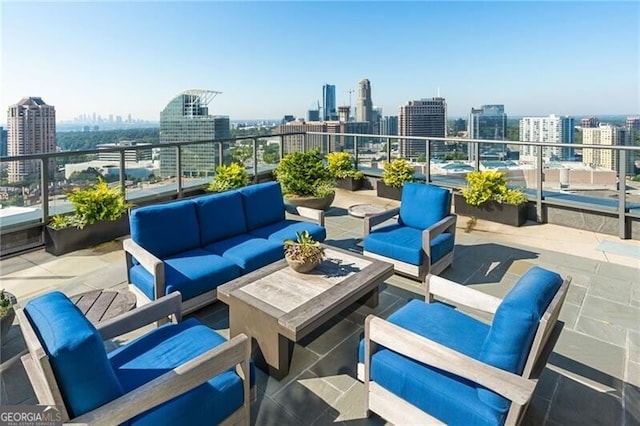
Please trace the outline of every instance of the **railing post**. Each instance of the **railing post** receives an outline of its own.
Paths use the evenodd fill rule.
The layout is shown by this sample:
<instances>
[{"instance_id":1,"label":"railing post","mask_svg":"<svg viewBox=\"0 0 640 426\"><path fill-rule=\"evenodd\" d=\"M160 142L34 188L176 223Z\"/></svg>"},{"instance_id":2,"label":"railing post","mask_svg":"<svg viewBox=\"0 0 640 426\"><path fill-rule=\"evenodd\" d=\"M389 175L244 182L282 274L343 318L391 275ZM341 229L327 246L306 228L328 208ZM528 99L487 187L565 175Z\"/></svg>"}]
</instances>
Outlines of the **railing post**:
<instances>
[{"instance_id":1,"label":"railing post","mask_svg":"<svg viewBox=\"0 0 640 426\"><path fill-rule=\"evenodd\" d=\"M182 198L182 153L181 148L180 146L176 146L176 167L177 189L177 198Z\"/></svg>"},{"instance_id":2,"label":"railing post","mask_svg":"<svg viewBox=\"0 0 640 426\"><path fill-rule=\"evenodd\" d=\"M257 157L258 147L258 140L255 136L252 140L253 140L253 175L254 173L253 181L254 183L258 183L258 161Z\"/></svg>"},{"instance_id":3,"label":"railing post","mask_svg":"<svg viewBox=\"0 0 640 426\"><path fill-rule=\"evenodd\" d=\"M391 138L385 138L387 139L386 150L387 157L387 161L391 161Z\"/></svg>"},{"instance_id":4,"label":"railing post","mask_svg":"<svg viewBox=\"0 0 640 426\"><path fill-rule=\"evenodd\" d=\"M628 239L629 237L627 230L626 221L626 160L627 152L621 148L618 152L619 156L618 192L618 214L619 230L618 234L620 239Z\"/></svg>"},{"instance_id":5,"label":"railing post","mask_svg":"<svg viewBox=\"0 0 640 426\"><path fill-rule=\"evenodd\" d=\"M125 157L125 152L126 151L122 150L119 153L119 162L120 172L119 176L120 186L120 191L123 197L126 197L126 193L125 186L126 180Z\"/></svg>"},{"instance_id":6,"label":"railing post","mask_svg":"<svg viewBox=\"0 0 640 426\"><path fill-rule=\"evenodd\" d=\"M224 143L223 142L219 142L218 145L218 166L222 166L223 164L224 147Z\"/></svg>"},{"instance_id":7,"label":"railing post","mask_svg":"<svg viewBox=\"0 0 640 426\"><path fill-rule=\"evenodd\" d=\"M480 171L480 143L476 142L474 144L473 142L474 162L474 167L476 171Z\"/></svg>"},{"instance_id":8,"label":"railing post","mask_svg":"<svg viewBox=\"0 0 640 426\"><path fill-rule=\"evenodd\" d=\"M41 160L41 172L40 181L42 205L42 217L43 225L46 226L48 222L49 212L49 193L48 189L49 175L49 158L45 158ZM45 231L44 228L43 226L43 231Z\"/></svg>"},{"instance_id":9,"label":"railing post","mask_svg":"<svg viewBox=\"0 0 640 426\"><path fill-rule=\"evenodd\" d=\"M430 173L431 153L430 147L431 143L431 140L427 139L425 157L426 164L425 177L425 183L430 183L431 181Z\"/></svg>"},{"instance_id":10,"label":"railing post","mask_svg":"<svg viewBox=\"0 0 640 426\"><path fill-rule=\"evenodd\" d=\"M355 168L358 169L359 163L359 159L358 140L358 136L354 136L354 158Z\"/></svg>"},{"instance_id":11,"label":"railing post","mask_svg":"<svg viewBox=\"0 0 640 426\"><path fill-rule=\"evenodd\" d=\"M539 223L543 223L544 220L543 215L543 157L543 151L542 146L538 146L537 152L536 163L536 180L537 184L536 193L536 221Z\"/></svg>"},{"instance_id":12,"label":"railing post","mask_svg":"<svg viewBox=\"0 0 640 426\"><path fill-rule=\"evenodd\" d=\"M302 152L306 152L307 148L307 133L305 133L303 134L302 147Z\"/></svg>"},{"instance_id":13,"label":"railing post","mask_svg":"<svg viewBox=\"0 0 640 426\"><path fill-rule=\"evenodd\" d=\"M279 156L279 160L280 160L284 157L285 153L284 144L284 135L281 134L280 137Z\"/></svg>"}]
</instances>

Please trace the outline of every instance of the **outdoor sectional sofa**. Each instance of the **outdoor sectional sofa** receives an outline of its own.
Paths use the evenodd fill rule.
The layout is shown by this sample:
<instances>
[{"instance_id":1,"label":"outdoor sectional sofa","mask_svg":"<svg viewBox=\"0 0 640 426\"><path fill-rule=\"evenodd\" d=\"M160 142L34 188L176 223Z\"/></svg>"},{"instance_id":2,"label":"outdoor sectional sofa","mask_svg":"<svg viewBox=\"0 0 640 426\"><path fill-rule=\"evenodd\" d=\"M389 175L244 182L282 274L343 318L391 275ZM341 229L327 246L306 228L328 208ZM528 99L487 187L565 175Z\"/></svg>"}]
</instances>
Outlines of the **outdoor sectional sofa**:
<instances>
[{"instance_id":1,"label":"outdoor sectional sofa","mask_svg":"<svg viewBox=\"0 0 640 426\"><path fill-rule=\"evenodd\" d=\"M287 219L283 197L279 184L275 182L267 182L230 191L135 209L130 213L130 226L131 238L124 241L128 277L131 290L136 294L139 305L179 290L182 295L182 311L188 313L217 300L217 286L284 258L283 244L286 239L296 239L296 232L307 231L318 241L324 241L326 234L324 226L324 212L312 209L296 208L296 213L314 220L318 223Z\"/></svg>"}]
</instances>

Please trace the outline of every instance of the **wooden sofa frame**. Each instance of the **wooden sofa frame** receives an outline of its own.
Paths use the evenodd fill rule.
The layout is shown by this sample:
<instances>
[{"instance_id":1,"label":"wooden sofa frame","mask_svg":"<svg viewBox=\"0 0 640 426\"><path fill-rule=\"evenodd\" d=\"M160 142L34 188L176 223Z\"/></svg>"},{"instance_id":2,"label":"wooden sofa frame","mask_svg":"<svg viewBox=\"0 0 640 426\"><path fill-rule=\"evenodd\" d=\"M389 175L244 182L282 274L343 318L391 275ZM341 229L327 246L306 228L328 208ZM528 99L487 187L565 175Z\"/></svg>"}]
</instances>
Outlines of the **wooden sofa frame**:
<instances>
[{"instance_id":1,"label":"wooden sofa frame","mask_svg":"<svg viewBox=\"0 0 640 426\"><path fill-rule=\"evenodd\" d=\"M251 395L249 371L250 343L246 335L241 334L187 362L138 388L106 404L75 418L70 419L48 357L23 308L16 306L16 313L28 351L21 359L40 405L55 405L59 409L65 423L100 425L120 424L146 411L178 396L206 382L211 378L234 367L243 382L244 404L223 421L224 425L249 424ZM98 324L97 329L105 341L155 322L165 322L169 316L174 323L182 321L180 293L173 293L168 296L105 322Z\"/></svg>"},{"instance_id":2,"label":"wooden sofa frame","mask_svg":"<svg viewBox=\"0 0 640 426\"><path fill-rule=\"evenodd\" d=\"M378 344L418 361L482 385L508 399L512 402L505 421L506 425L516 425L520 423L533 394L537 383L563 327L564 323L557 319L567 293L571 278L567 276L543 315L537 329L522 375L514 374L481 362L370 314L365 321L365 364L358 364L358 378L364 381L367 409L376 413L393 424L443 424L418 408L385 389L370 378L370 362ZM449 303L464 306L493 314L503 300L434 275L429 275L426 279L426 302L432 302L435 295Z\"/></svg>"}]
</instances>

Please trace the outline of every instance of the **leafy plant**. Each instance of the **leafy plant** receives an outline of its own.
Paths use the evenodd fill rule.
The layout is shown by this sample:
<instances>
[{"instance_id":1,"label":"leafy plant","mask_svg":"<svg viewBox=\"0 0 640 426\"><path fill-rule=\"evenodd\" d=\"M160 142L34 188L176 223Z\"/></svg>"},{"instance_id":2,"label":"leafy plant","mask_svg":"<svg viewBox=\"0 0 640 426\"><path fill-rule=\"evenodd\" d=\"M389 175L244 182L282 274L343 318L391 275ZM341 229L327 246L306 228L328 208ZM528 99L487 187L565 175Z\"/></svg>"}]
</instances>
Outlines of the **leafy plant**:
<instances>
[{"instance_id":1,"label":"leafy plant","mask_svg":"<svg viewBox=\"0 0 640 426\"><path fill-rule=\"evenodd\" d=\"M307 230L300 232L296 232L296 241L290 240L286 240L284 243L285 257L297 261L304 263L312 262L313 263L319 262L322 260L324 253L324 249L321 247L319 242L315 241Z\"/></svg>"},{"instance_id":2,"label":"leafy plant","mask_svg":"<svg viewBox=\"0 0 640 426\"><path fill-rule=\"evenodd\" d=\"M355 168L354 160L348 152L332 152L327 155L328 168L334 178L342 179L350 177L359 180L364 178L364 174Z\"/></svg>"},{"instance_id":3,"label":"leafy plant","mask_svg":"<svg viewBox=\"0 0 640 426\"><path fill-rule=\"evenodd\" d=\"M286 155L280 162L274 172L277 179L280 183L285 196L320 197L324 197L334 192L333 187L333 179L330 171L324 163L323 158L318 149L305 152L297 152Z\"/></svg>"},{"instance_id":4,"label":"leafy plant","mask_svg":"<svg viewBox=\"0 0 640 426\"><path fill-rule=\"evenodd\" d=\"M216 173L209 185L208 185L207 190L217 192L221 192L242 187L249 184L250 179L245 167L238 163L233 163L226 165L221 165L216 168Z\"/></svg>"},{"instance_id":5,"label":"leafy plant","mask_svg":"<svg viewBox=\"0 0 640 426\"><path fill-rule=\"evenodd\" d=\"M15 302L15 298L3 289L0 292L0 317L4 317L9 311L13 310L13 305Z\"/></svg>"},{"instance_id":6,"label":"leafy plant","mask_svg":"<svg viewBox=\"0 0 640 426\"><path fill-rule=\"evenodd\" d=\"M521 191L517 189L509 189L507 186L505 173L497 170L487 170L483 171L476 171L468 173L466 177L468 185L460 191L468 204L474 206L479 206L486 202L491 201L506 204L521 204L527 201L526 195Z\"/></svg>"},{"instance_id":7,"label":"leafy plant","mask_svg":"<svg viewBox=\"0 0 640 426\"><path fill-rule=\"evenodd\" d=\"M401 158L397 158L384 164L384 168L382 176L383 182L388 186L398 188L402 187L405 183L414 181L414 169L406 159Z\"/></svg>"},{"instance_id":8,"label":"leafy plant","mask_svg":"<svg viewBox=\"0 0 640 426\"><path fill-rule=\"evenodd\" d=\"M82 229L85 225L95 223L99 221L114 221L119 219L122 215L126 213L131 206L125 199L118 187L111 187L101 178L99 178L97 183L84 189L77 188L67 193L67 199L74 205L74 213L71 215L57 215L53 217L49 225L53 229L59 229L72 226Z\"/></svg>"}]
</instances>

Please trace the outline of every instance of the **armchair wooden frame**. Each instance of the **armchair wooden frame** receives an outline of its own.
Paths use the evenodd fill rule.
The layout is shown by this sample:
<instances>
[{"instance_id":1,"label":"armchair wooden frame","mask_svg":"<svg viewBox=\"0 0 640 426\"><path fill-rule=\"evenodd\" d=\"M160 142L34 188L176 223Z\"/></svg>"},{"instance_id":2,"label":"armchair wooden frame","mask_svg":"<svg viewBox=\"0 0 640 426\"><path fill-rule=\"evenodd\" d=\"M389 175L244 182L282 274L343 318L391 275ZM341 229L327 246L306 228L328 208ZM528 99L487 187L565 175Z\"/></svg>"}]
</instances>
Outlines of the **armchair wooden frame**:
<instances>
[{"instance_id":1,"label":"armchair wooden frame","mask_svg":"<svg viewBox=\"0 0 640 426\"><path fill-rule=\"evenodd\" d=\"M37 335L23 309L18 306L16 312L28 351L21 359L40 405L54 405L61 410L64 423L100 425L120 424L150 409L176 397L204 383L213 377L234 367L243 382L244 396L244 404L228 417L222 424L250 424L250 385L249 369L250 343L246 335L242 334L208 351L134 390L104 405L73 419L70 419L48 357ZM181 321L181 297L179 293L172 294L96 326L105 341L157 321L161 322L171 316L173 323Z\"/></svg>"},{"instance_id":2,"label":"armchair wooden frame","mask_svg":"<svg viewBox=\"0 0 640 426\"><path fill-rule=\"evenodd\" d=\"M367 317L365 323L365 363L358 366L358 377L364 381L367 408L394 424L441 424L439 420L432 417L418 408L385 389L370 378L370 368L371 358L378 344L410 358L482 385L512 401L505 422L508 425L520 424L548 358L558 338L564 324L558 321L559 312L566 296L571 277L567 277L554 297L542 317L535 335L522 375L514 374L481 362L400 327L373 315ZM434 296L445 299L449 303L462 305L489 313L494 315L502 299L480 292L434 275L428 275L426 279L426 302L431 302Z\"/></svg>"}]
</instances>

